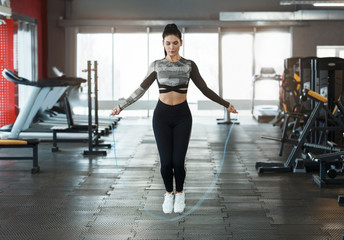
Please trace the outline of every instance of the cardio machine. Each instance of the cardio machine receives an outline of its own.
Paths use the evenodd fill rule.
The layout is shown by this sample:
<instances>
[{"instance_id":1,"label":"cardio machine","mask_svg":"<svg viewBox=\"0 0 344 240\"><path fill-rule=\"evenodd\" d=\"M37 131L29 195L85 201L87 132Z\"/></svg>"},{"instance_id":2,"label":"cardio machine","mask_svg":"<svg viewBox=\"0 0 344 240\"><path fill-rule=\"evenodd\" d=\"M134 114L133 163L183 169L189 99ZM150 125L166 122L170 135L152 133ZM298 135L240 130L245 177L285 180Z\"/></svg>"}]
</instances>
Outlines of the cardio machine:
<instances>
[{"instance_id":1,"label":"cardio machine","mask_svg":"<svg viewBox=\"0 0 344 240\"><path fill-rule=\"evenodd\" d=\"M262 68L259 75L254 75L252 79L253 87L252 101L252 105L251 112L254 118L258 120L258 122L263 122L274 119L275 118L278 112L278 105L257 105L256 102L257 101L256 96L256 84L265 80L274 81L279 83L282 80L281 75L276 74L275 70L272 68ZM277 93L280 89L276 89Z\"/></svg>"},{"instance_id":2,"label":"cardio machine","mask_svg":"<svg viewBox=\"0 0 344 240\"><path fill-rule=\"evenodd\" d=\"M12 127L10 133L8 137L10 139L18 139L21 132L28 129L37 113L41 110L45 110L45 107L48 107L51 103L55 104L62 94L66 91L68 87L74 86L78 86L82 83L87 81L85 79L72 77L67 77L63 76L59 77L43 79L42 78L37 81L31 81L19 76L12 71L7 69L3 69L2 75L8 80L17 84L21 84L32 88L31 94L30 94L24 107L20 111L17 117L15 122Z\"/></svg>"}]
</instances>

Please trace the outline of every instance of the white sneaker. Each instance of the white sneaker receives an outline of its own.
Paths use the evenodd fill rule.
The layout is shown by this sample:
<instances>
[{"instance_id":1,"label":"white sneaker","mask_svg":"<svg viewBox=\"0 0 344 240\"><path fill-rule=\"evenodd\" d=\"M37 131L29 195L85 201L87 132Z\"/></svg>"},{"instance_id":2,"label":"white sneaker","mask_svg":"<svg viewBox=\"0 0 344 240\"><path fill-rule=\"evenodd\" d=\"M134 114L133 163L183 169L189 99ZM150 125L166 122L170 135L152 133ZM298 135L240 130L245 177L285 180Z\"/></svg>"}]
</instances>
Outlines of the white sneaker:
<instances>
[{"instance_id":1,"label":"white sneaker","mask_svg":"<svg viewBox=\"0 0 344 240\"><path fill-rule=\"evenodd\" d=\"M174 210L175 213L180 213L184 212L185 206L185 193L183 192L181 193L176 193L175 197Z\"/></svg>"},{"instance_id":2,"label":"white sneaker","mask_svg":"<svg viewBox=\"0 0 344 240\"><path fill-rule=\"evenodd\" d=\"M170 193L165 193L164 202L162 206L163 210L163 212L166 214L171 214L173 209L173 205L174 197L173 193L169 194Z\"/></svg>"}]
</instances>

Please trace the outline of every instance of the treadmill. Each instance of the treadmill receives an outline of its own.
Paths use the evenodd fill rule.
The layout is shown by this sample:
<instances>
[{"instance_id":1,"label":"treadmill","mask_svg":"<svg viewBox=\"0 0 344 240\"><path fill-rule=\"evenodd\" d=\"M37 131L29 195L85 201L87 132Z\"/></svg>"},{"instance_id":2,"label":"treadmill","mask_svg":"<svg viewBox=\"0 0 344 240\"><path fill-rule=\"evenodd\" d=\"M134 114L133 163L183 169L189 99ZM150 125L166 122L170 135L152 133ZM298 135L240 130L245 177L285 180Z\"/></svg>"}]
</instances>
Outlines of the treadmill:
<instances>
[{"instance_id":1,"label":"treadmill","mask_svg":"<svg viewBox=\"0 0 344 240\"><path fill-rule=\"evenodd\" d=\"M260 74L256 75L253 76L252 81L253 85L252 104L251 112L254 118L258 120L258 122L266 122L271 120L277 116L279 110L278 103L278 102L274 105L269 105L265 104L259 105L256 104L256 86L257 82L263 81L266 80L276 81L280 82L282 78L281 75L276 74L274 68L261 68L261 70ZM276 89L277 92L280 89Z\"/></svg>"},{"instance_id":2,"label":"treadmill","mask_svg":"<svg viewBox=\"0 0 344 240\"><path fill-rule=\"evenodd\" d=\"M25 85L33 88L31 93L24 107L20 111L11 129L11 131L8 137L10 139L17 139L20 133L28 129L34 118L40 109L49 107L51 104L55 104L58 100L69 87L78 86L82 83L86 82L86 80L81 78L69 77L64 76L52 78L41 78L36 81L31 81L19 76L12 71L7 69L3 69L2 75L8 80L17 84Z\"/></svg>"}]
</instances>

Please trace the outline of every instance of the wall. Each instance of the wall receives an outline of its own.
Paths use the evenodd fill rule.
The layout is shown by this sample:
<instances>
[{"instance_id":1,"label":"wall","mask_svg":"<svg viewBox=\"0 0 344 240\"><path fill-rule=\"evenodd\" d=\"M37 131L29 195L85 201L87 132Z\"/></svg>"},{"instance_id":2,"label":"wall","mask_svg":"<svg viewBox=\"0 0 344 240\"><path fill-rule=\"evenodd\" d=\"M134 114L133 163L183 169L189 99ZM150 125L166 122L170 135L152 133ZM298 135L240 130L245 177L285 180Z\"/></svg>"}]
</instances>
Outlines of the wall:
<instances>
[{"instance_id":1,"label":"wall","mask_svg":"<svg viewBox=\"0 0 344 240\"><path fill-rule=\"evenodd\" d=\"M65 9L65 5L64 0L49 0L47 6L47 10L48 14L47 18L48 28L48 51L49 53L47 61L48 63L48 73L49 77L54 77L55 75L52 70L52 67L57 67L60 71L65 72L65 29L58 26L58 22L59 18L64 16Z\"/></svg>"},{"instance_id":2,"label":"wall","mask_svg":"<svg viewBox=\"0 0 344 240\"><path fill-rule=\"evenodd\" d=\"M11 0L11 4L12 12L22 15L37 19L37 26L38 62L38 77L41 78L47 77L47 60L48 52L47 48L48 44L47 29L47 5L46 0Z\"/></svg>"},{"instance_id":3,"label":"wall","mask_svg":"<svg viewBox=\"0 0 344 240\"><path fill-rule=\"evenodd\" d=\"M275 11L283 9L282 11L288 11L292 8L286 6L281 7L278 0L174 0L172 1L164 0L98 0L72 0L72 17L79 19L126 19L124 20L143 19L147 20L156 19L172 19L176 20L180 19L185 20L218 20L218 13L221 11Z\"/></svg>"},{"instance_id":4,"label":"wall","mask_svg":"<svg viewBox=\"0 0 344 240\"><path fill-rule=\"evenodd\" d=\"M309 23L309 26L299 27L293 27L293 56L298 57L303 57L316 56L316 45L344 45L344 22L329 22L314 21Z\"/></svg>"}]
</instances>

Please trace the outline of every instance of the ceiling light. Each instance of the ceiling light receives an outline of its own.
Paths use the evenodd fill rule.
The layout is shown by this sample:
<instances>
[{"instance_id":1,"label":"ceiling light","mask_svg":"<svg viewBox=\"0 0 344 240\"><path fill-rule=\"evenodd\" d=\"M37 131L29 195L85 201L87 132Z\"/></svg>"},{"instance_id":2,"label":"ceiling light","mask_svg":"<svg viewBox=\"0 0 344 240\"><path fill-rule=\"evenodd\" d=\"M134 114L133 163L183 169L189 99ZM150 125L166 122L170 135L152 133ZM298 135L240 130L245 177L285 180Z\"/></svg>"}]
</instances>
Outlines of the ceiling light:
<instances>
[{"instance_id":1,"label":"ceiling light","mask_svg":"<svg viewBox=\"0 0 344 240\"><path fill-rule=\"evenodd\" d=\"M293 0L289 1L280 1L280 5L312 5L318 7L344 7L344 2L343 0L327 1L300 1Z\"/></svg>"},{"instance_id":2,"label":"ceiling light","mask_svg":"<svg viewBox=\"0 0 344 240\"><path fill-rule=\"evenodd\" d=\"M344 7L344 3L335 2L329 3L331 2L326 3L322 2L323 3L318 2L320 3L313 3L313 6L318 7Z\"/></svg>"}]
</instances>

